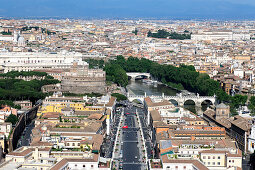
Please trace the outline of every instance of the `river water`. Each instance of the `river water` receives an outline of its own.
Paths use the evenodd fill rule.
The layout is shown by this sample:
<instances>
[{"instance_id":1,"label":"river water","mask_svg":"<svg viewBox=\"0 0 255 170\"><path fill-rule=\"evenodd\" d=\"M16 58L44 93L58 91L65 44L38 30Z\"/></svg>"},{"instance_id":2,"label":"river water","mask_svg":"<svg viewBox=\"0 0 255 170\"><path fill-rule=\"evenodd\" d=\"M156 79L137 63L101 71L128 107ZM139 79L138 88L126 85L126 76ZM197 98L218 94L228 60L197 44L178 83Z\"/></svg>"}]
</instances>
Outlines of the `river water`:
<instances>
[{"instance_id":1,"label":"river water","mask_svg":"<svg viewBox=\"0 0 255 170\"><path fill-rule=\"evenodd\" d=\"M165 94L163 95L172 96L177 96L175 95L179 92L177 90L173 89L162 84L159 84L156 86L143 83L141 80L134 80L136 81L130 80L128 85L127 86L127 87L129 94L133 95L144 95L146 92L146 95L153 95L158 96L162 95L163 92ZM202 108L195 107L195 104L191 103L187 103L189 104L185 104L184 107L185 108L195 113L201 114L206 110L207 106L206 104L201 107Z\"/></svg>"}]
</instances>

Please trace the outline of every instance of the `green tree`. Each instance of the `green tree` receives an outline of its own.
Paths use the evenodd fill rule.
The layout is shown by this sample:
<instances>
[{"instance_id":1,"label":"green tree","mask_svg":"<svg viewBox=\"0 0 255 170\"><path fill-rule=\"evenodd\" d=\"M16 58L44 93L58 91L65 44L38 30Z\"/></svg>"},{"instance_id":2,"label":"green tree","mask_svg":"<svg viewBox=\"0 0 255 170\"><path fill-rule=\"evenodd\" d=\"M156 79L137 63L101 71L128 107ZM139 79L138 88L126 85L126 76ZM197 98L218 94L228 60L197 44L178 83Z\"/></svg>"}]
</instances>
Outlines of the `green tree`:
<instances>
[{"instance_id":1,"label":"green tree","mask_svg":"<svg viewBox=\"0 0 255 170\"><path fill-rule=\"evenodd\" d=\"M138 30L136 29L133 31L131 32L134 33L136 36L138 32Z\"/></svg>"},{"instance_id":2,"label":"green tree","mask_svg":"<svg viewBox=\"0 0 255 170\"><path fill-rule=\"evenodd\" d=\"M17 116L13 114L10 114L5 121L6 122L11 122L13 126L14 125L15 125L18 120Z\"/></svg>"},{"instance_id":3,"label":"green tree","mask_svg":"<svg viewBox=\"0 0 255 170\"><path fill-rule=\"evenodd\" d=\"M117 64L109 64L107 65L106 65L104 69L106 72L106 78L108 81L112 81L116 83L121 86L125 87L128 83L128 77L125 70L119 65Z\"/></svg>"},{"instance_id":4,"label":"green tree","mask_svg":"<svg viewBox=\"0 0 255 170\"><path fill-rule=\"evenodd\" d=\"M249 102L248 107L250 111L252 116L254 116L255 114L255 96L251 96Z\"/></svg>"},{"instance_id":5,"label":"green tree","mask_svg":"<svg viewBox=\"0 0 255 170\"><path fill-rule=\"evenodd\" d=\"M127 100L127 97L124 95L117 93L113 93L110 95L117 98L117 101Z\"/></svg>"},{"instance_id":6,"label":"green tree","mask_svg":"<svg viewBox=\"0 0 255 170\"><path fill-rule=\"evenodd\" d=\"M152 37L152 32L149 30L147 34L147 37Z\"/></svg>"}]
</instances>

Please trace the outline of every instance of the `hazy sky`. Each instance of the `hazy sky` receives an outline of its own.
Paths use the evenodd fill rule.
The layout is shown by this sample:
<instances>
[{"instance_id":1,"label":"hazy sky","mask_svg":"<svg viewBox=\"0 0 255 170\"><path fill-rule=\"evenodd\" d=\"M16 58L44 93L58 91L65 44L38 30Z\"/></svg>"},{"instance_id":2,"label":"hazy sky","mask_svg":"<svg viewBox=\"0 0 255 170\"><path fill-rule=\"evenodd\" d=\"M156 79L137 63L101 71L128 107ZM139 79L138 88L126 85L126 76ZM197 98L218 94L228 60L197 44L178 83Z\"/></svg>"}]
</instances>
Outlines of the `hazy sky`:
<instances>
[{"instance_id":1,"label":"hazy sky","mask_svg":"<svg viewBox=\"0 0 255 170\"><path fill-rule=\"evenodd\" d=\"M0 9L0 16L9 17L43 16L78 17L87 17L110 18L161 18L205 18L228 19L246 19L255 18L255 0L7 0L0 0L1 4Z\"/></svg>"}]
</instances>

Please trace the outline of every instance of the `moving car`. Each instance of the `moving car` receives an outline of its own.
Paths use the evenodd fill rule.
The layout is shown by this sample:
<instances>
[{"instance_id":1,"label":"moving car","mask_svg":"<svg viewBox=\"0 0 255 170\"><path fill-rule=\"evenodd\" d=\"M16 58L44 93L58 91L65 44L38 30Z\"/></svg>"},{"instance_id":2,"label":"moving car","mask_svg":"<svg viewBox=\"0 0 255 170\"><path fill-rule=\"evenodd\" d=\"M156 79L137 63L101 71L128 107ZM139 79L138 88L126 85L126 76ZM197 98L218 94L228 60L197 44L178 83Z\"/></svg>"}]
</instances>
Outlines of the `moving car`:
<instances>
[{"instance_id":1,"label":"moving car","mask_svg":"<svg viewBox=\"0 0 255 170\"><path fill-rule=\"evenodd\" d=\"M121 128L126 129L128 128L128 126L124 126Z\"/></svg>"}]
</instances>

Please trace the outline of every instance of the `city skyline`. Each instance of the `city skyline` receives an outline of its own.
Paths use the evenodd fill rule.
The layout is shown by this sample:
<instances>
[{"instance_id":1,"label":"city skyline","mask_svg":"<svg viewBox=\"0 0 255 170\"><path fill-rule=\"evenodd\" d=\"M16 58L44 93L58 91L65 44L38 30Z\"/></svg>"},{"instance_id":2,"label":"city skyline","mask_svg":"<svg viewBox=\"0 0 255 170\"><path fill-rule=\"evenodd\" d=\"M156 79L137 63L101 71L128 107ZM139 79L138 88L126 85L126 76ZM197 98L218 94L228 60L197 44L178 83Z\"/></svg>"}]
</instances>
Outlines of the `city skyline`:
<instances>
[{"instance_id":1,"label":"city skyline","mask_svg":"<svg viewBox=\"0 0 255 170\"><path fill-rule=\"evenodd\" d=\"M65 0L63 1L56 0L52 1L46 0L39 0L33 1L29 0L21 2L15 0L11 0L0 8L0 17L8 17L21 18L32 17L59 17L82 18L121 18L133 18L174 19L254 19L255 9L255 2L249 0L245 0L241 2L234 0L235 1L225 0L221 1L217 0L201 1L203 0L190 0L192 1L184 0L173 1L159 0L160 1L142 0L135 1L133 0L120 2L116 0L93 0L80 1L82 0L70 1Z\"/></svg>"}]
</instances>

